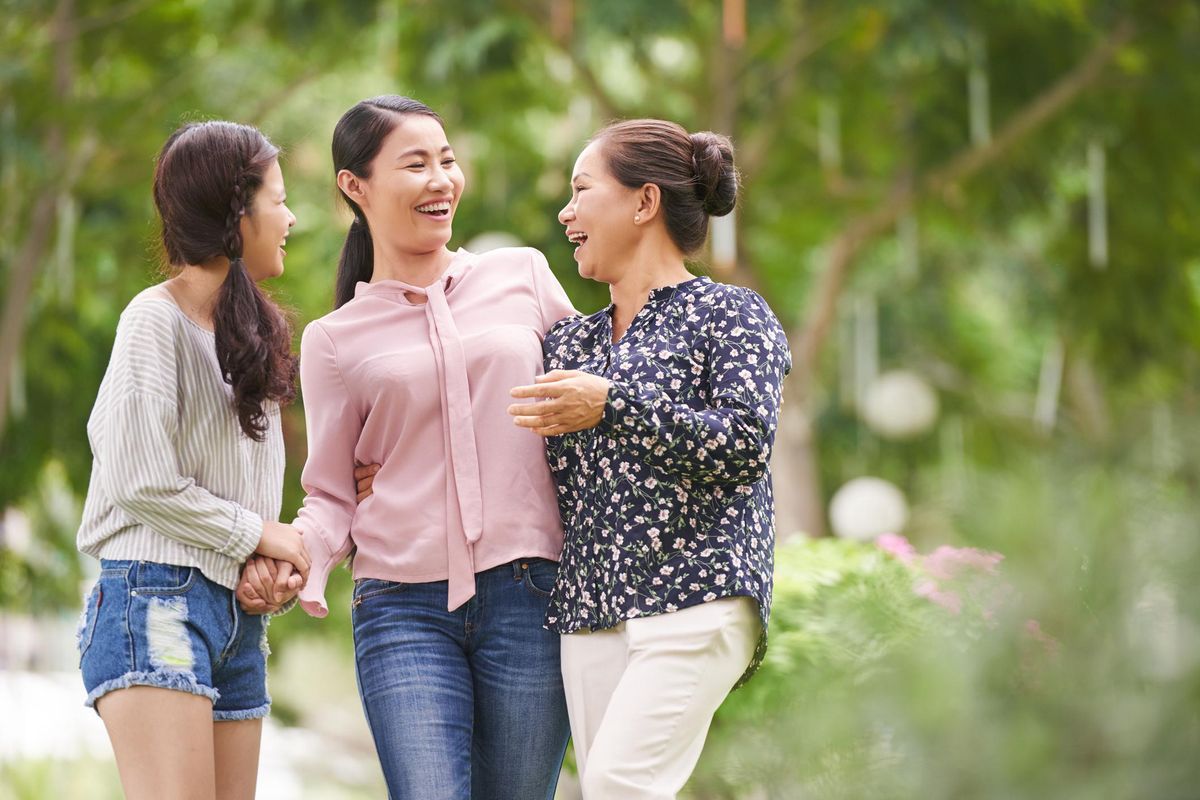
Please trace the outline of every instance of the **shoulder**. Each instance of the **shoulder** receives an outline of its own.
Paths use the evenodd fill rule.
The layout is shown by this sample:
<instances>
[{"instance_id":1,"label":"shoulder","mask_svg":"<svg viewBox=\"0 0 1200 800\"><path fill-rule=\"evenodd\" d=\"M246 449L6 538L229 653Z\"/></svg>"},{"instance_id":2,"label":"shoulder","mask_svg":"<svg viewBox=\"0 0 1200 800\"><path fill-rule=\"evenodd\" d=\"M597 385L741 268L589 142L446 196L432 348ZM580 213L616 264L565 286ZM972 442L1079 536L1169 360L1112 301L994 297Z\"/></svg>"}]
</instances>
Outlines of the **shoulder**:
<instances>
[{"instance_id":1,"label":"shoulder","mask_svg":"<svg viewBox=\"0 0 1200 800\"><path fill-rule=\"evenodd\" d=\"M583 316L578 314L566 317L556 322L547 333L545 339L547 346L552 342L561 343L568 340L587 337L601 327L604 317L609 313L607 308L587 316Z\"/></svg>"},{"instance_id":2,"label":"shoulder","mask_svg":"<svg viewBox=\"0 0 1200 800\"><path fill-rule=\"evenodd\" d=\"M758 293L748 288L736 285L711 282L702 287L696 305L708 308L712 320L739 320L752 327L778 326L779 322L765 299Z\"/></svg>"},{"instance_id":3,"label":"shoulder","mask_svg":"<svg viewBox=\"0 0 1200 800\"><path fill-rule=\"evenodd\" d=\"M548 261L543 253L535 248L529 247L500 247L478 254L473 254L476 269L485 269L491 271L501 271L518 274L522 276L529 274L531 270L535 272L549 271Z\"/></svg>"},{"instance_id":4,"label":"shoulder","mask_svg":"<svg viewBox=\"0 0 1200 800\"><path fill-rule=\"evenodd\" d=\"M133 298L121 313L118 325L118 331L128 337L133 337L152 345L163 346L172 342L181 331L184 320L182 312L160 287L154 286L143 291Z\"/></svg>"}]
</instances>

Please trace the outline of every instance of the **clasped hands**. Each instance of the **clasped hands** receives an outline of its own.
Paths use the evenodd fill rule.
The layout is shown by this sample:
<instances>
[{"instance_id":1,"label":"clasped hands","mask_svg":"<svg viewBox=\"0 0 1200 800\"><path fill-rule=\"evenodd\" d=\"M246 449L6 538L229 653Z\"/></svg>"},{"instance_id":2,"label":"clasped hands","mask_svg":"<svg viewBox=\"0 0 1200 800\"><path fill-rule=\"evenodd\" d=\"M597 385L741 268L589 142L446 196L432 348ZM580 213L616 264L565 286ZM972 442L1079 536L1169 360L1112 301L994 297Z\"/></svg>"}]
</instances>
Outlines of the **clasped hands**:
<instances>
[{"instance_id":1,"label":"clasped hands","mask_svg":"<svg viewBox=\"0 0 1200 800\"><path fill-rule=\"evenodd\" d=\"M243 610L249 614L265 614L274 613L299 592L307 580L311 564L311 559L304 545L301 534L293 526L267 520L263 526L263 532L255 552L245 563L235 594Z\"/></svg>"}]
</instances>

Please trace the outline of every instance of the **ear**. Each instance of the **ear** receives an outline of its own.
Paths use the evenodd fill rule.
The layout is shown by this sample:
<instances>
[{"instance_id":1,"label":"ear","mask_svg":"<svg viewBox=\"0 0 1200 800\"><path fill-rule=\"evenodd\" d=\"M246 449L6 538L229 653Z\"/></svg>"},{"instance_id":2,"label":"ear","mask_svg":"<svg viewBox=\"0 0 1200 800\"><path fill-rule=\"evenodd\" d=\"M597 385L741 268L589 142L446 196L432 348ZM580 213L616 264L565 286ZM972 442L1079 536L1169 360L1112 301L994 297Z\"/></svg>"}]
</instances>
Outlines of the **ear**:
<instances>
[{"instance_id":1,"label":"ear","mask_svg":"<svg viewBox=\"0 0 1200 800\"><path fill-rule=\"evenodd\" d=\"M635 224L640 225L647 224L656 218L661 210L661 189L657 184L647 183L637 190L635 212Z\"/></svg>"},{"instance_id":2,"label":"ear","mask_svg":"<svg viewBox=\"0 0 1200 800\"><path fill-rule=\"evenodd\" d=\"M361 208L365 208L367 204L367 195L365 189L365 182L349 170L343 169L338 172L336 179L338 188Z\"/></svg>"}]
</instances>

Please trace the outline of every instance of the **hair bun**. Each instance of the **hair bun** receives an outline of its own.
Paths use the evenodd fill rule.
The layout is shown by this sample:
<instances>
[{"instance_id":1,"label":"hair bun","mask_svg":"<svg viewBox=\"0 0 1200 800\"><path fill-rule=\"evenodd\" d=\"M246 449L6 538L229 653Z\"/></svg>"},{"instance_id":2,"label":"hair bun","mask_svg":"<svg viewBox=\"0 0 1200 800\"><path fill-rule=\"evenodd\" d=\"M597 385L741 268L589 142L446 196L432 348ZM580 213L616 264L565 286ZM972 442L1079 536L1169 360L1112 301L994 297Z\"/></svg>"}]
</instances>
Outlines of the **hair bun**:
<instances>
[{"instance_id":1,"label":"hair bun","mask_svg":"<svg viewBox=\"0 0 1200 800\"><path fill-rule=\"evenodd\" d=\"M695 175L695 190L702 203L704 212L713 216L723 216L729 214L735 207L738 191L738 174L734 164L733 146L728 138L716 133L705 131L689 134L693 147L693 160Z\"/></svg>"}]
</instances>

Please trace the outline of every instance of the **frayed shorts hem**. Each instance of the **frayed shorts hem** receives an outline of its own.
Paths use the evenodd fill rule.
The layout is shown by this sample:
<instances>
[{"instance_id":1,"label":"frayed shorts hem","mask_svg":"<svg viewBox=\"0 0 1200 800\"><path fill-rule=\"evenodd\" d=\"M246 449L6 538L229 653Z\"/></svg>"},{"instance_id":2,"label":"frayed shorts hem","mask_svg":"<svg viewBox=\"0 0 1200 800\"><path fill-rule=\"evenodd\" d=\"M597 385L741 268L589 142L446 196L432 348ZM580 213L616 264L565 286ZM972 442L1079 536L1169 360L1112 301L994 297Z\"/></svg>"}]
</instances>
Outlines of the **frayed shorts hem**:
<instances>
[{"instance_id":1,"label":"frayed shorts hem","mask_svg":"<svg viewBox=\"0 0 1200 800\"><path fill-rule=\"evenodd\" d=\"M90 692L85 701L85 706L94 709L97 701L103 696L110 692L135 686L147 686L185 692L206 697L215 704L220 695L216 689L199 684L194 673L187 671L178 671L164 670L154 672L136 671L127 673L120 677L103 682ZM218 713L232 714L255 712L259 709L254 709L249 712L214 712L214 719Z\"/></svg>"},{"instance_id":2,"label":"frayed shorts hem","mask_svg":"<svg viewBox=\"0 0 1200 800\"><path fill-rule=\"evenodd\" d=\"M269 715L271 707L271 703L269 702L255 708L243 710L218 710L214 709L213 714L214 721L233 721L263 719Z\"/></svg>"}]
</instances>

